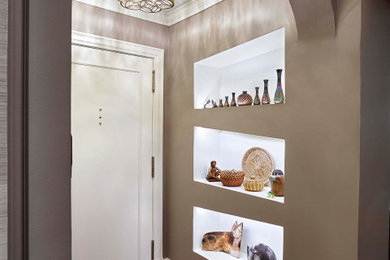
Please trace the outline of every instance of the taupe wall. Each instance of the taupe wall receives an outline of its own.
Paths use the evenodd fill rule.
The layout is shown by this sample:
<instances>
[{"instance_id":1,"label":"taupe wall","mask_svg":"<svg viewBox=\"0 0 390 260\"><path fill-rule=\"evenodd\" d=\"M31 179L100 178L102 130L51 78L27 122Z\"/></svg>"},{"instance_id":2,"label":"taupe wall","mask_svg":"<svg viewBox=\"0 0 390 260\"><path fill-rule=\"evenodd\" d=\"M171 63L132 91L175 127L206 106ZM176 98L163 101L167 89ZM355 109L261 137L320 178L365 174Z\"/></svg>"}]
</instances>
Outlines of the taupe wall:
<instances>
[{"instance_id":1,"label":"taupe wall","mask_svg":"<svg viewBox=\"0 0 390 260\"><path fill-rule=\"evenodd\" d=\"M366 145L375 128L364 129L368 116L360 118L365 99L361 99L361 83L364 85L364 76L361 82L361 0L345 0L333 1L335 13L335 31L331 27L313 31L306 21L297 30L294 16L288 0L254 0L242 1L227 0L170 28L75 2L73 4L73 29L80 31L166 49L164 152L165 171L164 226L164 255L172 260L202 259L192 252L192 207L197 206L285 226L285 260L306 259L326 260L333 259L358 260L358 216L364 214L363 207L368 207L371 200L359 205L359 196L375 198L373 190L369 190L369 180L361 180L363 190L359 193L360 166L364 175L365 161L360 152L362 141L362 149L374 149ZM286 70L287 104L280 106L239 108L226 111L218 110L193 111L193 63L204 58L240 44L283 26L286 27L287 39ZM192 143L194 126L202 126L286 139L286 203L282 205L268 201L202 185L192 181ZM383 230L384 213L383 203L388 203L388 193L382 190L381 203L376 209L383 211L379 222L374 226L380 239L388 232ZM370 247L381 251L376 258L372 258L359 252L359 259L381 259L386 240L381 245ZM313 20L320 19L317 13L306 10L305 19ZM371 41L365 45L369 49L376 49ZM370 133L367 138L361 138L366 132ZM327 25L331 18L326 14ZM253 86L242 86L244 90ZM369 96L371 104L374 97ZM370 15L378 10L371 10Z\"/></svg>"},{"instance_id":2,"label":"taupe wall","mask_svg":"<svg viewBox=\"0 0 390 260\"><path fill-rule=\"evenodd\" d=\"M293 13L287 0L254 0L246 1L227 0L170 28L170 40L167 73L168 84L165 90L165 183L164 254L172 260L191 259L203 259L192 252L192 206L198 206L248 218L285 226L285 260L325 260L334 259L357 260L359 182L360 110L360 39L361 7L359 1L343 1L340 5L336 36L305 36L305 40L297 40ZM238 108L227 110L193 110L193 63L197 61L276 29L286 26L287 37L286 72L287 104L279 106ZM285 205L192 182L193 132L194 125L286 139L286 201ZM242 86L243 90L254 86Z\"/></svg>"},{"instance_id":3,"label":"taupe wall","mask_svg":"<svg viewBox=\"0 0 390 260\"><path fill-rule=\"evenodd\" d=\"M168 43L168 27L149 22L128 16L98 8L85 4L79 2L73 1L72 16L72 30L88 33L111 38L150 46L165 49Z\"/></svg>"},{"instance_id":4,"label":"taupe wall","mask_svg":"<svg viewBox=\"0 0 390 260\"><path fill-rule=\"evenodd\" d=\"M362 76L361 100L362 105L361 166L360 189L359 232L359 259L388 259L389 235L389 230L390 174L390 164L389 160L390 150L390 37L390 2L379 0L363 0L362 11Z\"/></svg>"},{"instance_id":5,"label":"taupe wall","mask_svg":"<svg viewBox=\"0 0 390 260\"><path fill-rule=\"evenodd\" d=\"M8 0L1 0L0 3L0 260L7 260L7 28Z\"/></svg>"}]
</instances>

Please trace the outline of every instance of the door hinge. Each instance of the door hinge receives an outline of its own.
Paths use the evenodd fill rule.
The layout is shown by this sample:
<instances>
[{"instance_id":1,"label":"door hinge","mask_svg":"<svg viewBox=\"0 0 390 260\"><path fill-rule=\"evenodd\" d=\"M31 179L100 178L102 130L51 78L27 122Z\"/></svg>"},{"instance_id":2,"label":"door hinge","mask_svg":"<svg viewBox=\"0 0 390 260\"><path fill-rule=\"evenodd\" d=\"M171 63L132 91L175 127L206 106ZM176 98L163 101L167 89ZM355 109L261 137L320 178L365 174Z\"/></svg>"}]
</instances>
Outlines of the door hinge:
<instances>
[{"instance_id":1,"label":"door hinge","mask_svg":"<svg viewBox=\"0 0 390 260\"><path fill-rule=\"evenodd\" d=\"M156 177L155 176L155 158L156 157L152 156L151 161L151 170L152 178Z\"/></svg>"},{"instance_id":2,"label":"door hinge","mask_svg":"<svg viewBox=\"0 0 390 260\"><path fill-rule=\"evenodd\" d=\"M154 255L155 247L155 243L153 239L151 242L151 259L154 260Z\"/></svg>"},{"instance_id":3,"label":"door hinge","mask_svg":"<svg viewBox=\"0 0 390 260\"><path fill-rule=\"evenodd\" d=\"M156 89L155 82L155 70L153 70L152 75L152 93L155 93L155 87Z\"/></svg>"}]
</instances>

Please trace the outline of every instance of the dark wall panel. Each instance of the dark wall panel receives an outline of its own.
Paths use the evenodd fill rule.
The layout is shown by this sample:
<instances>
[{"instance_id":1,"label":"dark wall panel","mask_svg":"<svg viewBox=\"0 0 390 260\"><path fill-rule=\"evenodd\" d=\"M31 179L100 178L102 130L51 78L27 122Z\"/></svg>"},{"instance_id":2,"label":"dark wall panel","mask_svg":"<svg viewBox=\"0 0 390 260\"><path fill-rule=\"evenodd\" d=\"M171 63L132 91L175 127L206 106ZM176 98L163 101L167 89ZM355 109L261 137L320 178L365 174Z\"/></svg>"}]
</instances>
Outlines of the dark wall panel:
<instances>
[{"instance_id":1,"label":"dark wall panel","mask_svg":"<svg viewBox=\"0 0 390 260\"><path fill-rule=\"evenodd\" d=\"M71 229L70 184L71 161L70 120L71 40L71 0L54 1L50 0L30 0L29 2L28 83L28 185L29 205L28 209L29 233L29 260L69 260L71 256Z\"/></svg>"},{"instance_id":2,"label":"dark wall panel","mask_svg":"<svg viewBox=\"0 0 390 260\"><path fill-rule=\"evenodd\" d=\"M1 0L0 3L0 260L7 260L7 102L7 32L8 4L8 0Z\"/></svg>"},{"instance_id":3,"label":"dark wall panel","mask_svg":"<svg viewBox=\"0 0 390 260\"><path fill-rule=\"evenodd\" d=\"M390 40L390 3L384 0L362 0L362 39L361 76L362 80L361 97L361 161L360 184L359 223L359 260L374 259L388 259L389 236L388 231L389 220L390 184L390 166L389 162L390 154Z\"/></svg>"}]
</instances>

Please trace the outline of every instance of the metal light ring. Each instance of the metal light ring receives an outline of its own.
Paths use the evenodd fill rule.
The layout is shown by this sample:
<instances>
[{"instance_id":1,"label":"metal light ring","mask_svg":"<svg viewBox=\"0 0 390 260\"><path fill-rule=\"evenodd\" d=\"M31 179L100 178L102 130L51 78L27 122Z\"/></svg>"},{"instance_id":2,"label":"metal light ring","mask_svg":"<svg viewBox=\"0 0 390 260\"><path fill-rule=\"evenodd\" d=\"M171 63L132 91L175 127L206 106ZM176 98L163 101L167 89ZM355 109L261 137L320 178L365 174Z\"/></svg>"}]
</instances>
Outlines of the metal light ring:
<instances>
[{"instance_id":1,"label":"metal light ring","mask_svg":"<svg viewBox=\"0 0 390 260\"><path fill-rule=\"evenodd\" d=\"M126 8L130 10L140 10L147 13L155 13L159 12L164 9L168 9L173 7L174 5L174 0L119 0L122 7Z\"/></svg>"},{"instance_id":2,"label":"metal light ring","mask_svg":"<svg viewBox=\"0 0 390 260\"><path fill-rule=\"evenodd\" d=\"M134 3L128 1L124 1L120 0L120 2L121 6L127 9L132 10L140 10L140 6L138 4L134 4Z\"/></svg>"}]
</instances>

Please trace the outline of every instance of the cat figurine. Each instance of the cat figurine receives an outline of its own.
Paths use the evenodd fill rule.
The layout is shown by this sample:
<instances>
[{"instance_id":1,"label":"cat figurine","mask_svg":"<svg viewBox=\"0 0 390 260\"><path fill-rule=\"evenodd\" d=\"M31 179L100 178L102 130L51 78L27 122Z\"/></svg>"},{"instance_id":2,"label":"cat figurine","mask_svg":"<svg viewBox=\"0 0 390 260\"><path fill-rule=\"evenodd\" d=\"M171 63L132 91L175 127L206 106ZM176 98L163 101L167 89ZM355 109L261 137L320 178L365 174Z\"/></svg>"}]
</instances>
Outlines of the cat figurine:
<instances>
[{"instance_id":1,"label":"cat figurine","mask_svg":"<svg viewBox=\"0 0 390 260\"><path fill-rule=\"evenodd\" d=\"M223 252L232 255L233 257L240 258L241 244L243 228L243 223L238 224L237 220L233 226L231 232L213 232L207 233L203 236L202 243L202 250L207 251Z\"/></svg>"},{"instance_id":2,"label":"cat figurine","mask_svg":"<svg viewBox=\"0 0 390 260\"><path fill-rule=\"evenodd\" d=\"M250 260L277 260L276 256L273 250L268 246L263 244L260 244L253 247L251 247L247 246L247 259Z\"/></svg>"}]
</instances>

